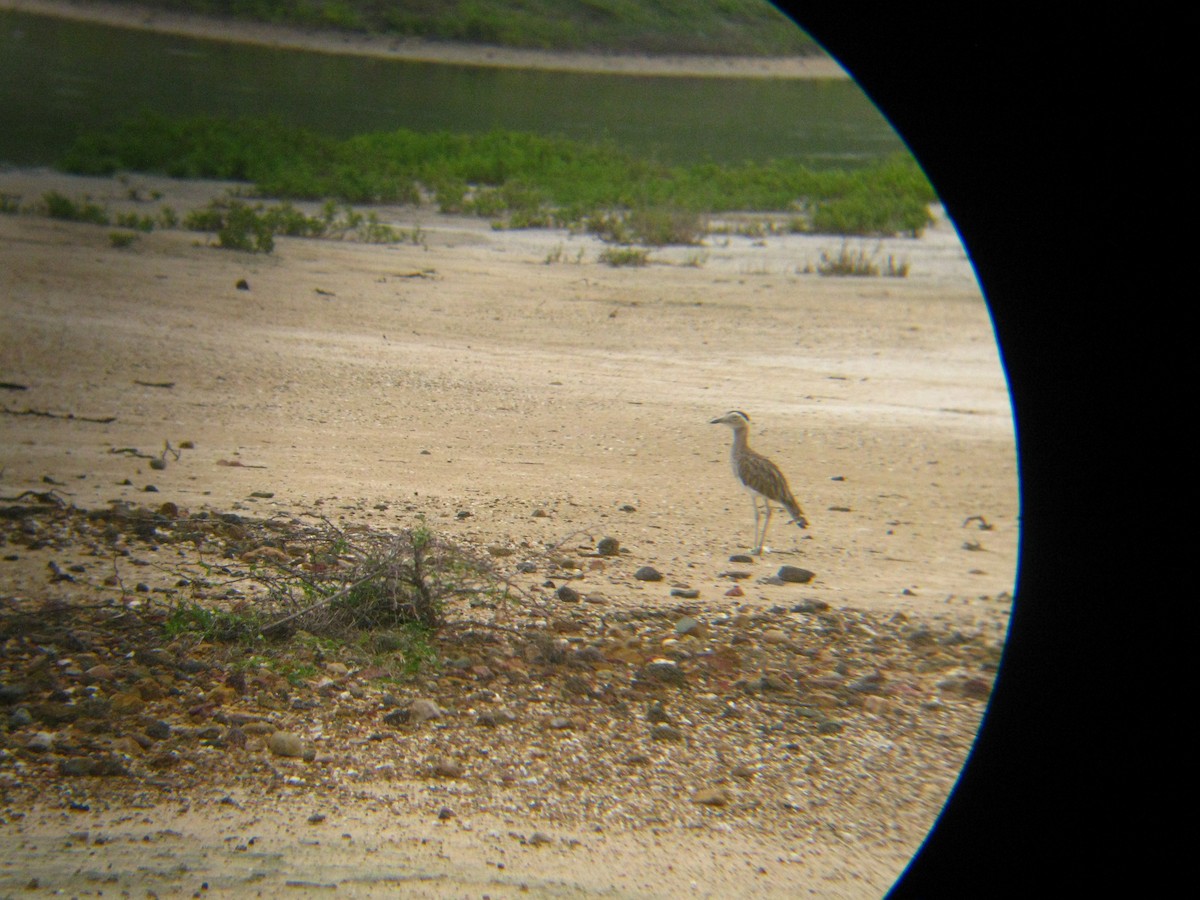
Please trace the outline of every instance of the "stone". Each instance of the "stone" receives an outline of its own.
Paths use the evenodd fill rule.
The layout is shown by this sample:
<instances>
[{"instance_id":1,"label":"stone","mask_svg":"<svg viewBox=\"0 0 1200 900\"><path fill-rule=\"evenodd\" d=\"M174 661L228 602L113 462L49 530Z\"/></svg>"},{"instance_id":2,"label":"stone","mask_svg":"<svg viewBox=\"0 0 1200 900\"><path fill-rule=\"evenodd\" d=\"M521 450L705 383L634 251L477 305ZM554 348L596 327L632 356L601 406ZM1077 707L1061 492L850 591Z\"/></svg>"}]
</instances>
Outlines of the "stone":
<instances>
[{"instance_id":1,"label":"stone","mask_svg":"<svg viewBox=\"0 0 1200 900\"><path fill-rule=\"evenodd\" d=\"M682 684L685 679L684 673L677 663L672 660L657 658L649 662L642 668L641 673L646 680L655 681L671 684Z\"/></svg>"},{"instance_id":2,"label":"stone","mask_svg":"<svg viewBox=\"0 0 1200 900\"><path fill-rule=\"evenodd\" d=\"M684 740L684 734L680 728L664 723L660 723L651 728L650 732L650 736L653 740L671 742L678 742Z\"/></svg>"},{"instance_id":3,"label":"stone","mask_svg":"<svg viewBox=\"0 0 1200 900\"><path fill-rule=\"evenodd\" d=\"M697 790L692 797L692 801L698 804L717 807L723 807L727 805L729 801L729 796L727 791L721 787L712 787Z\"/></svg>"},{"instance_id":4,"label":"stone","mask_svg":"<svg viewBox=\"0 0 1200 900\"><path fill-rule=\"evenodd\" d=\"M444 716L444 712L434 701L426 699L417 699L411 704L408 711L410 721L415 724L421 724L431 719L440 718Z\"/></svg>"},{"instance_id":5,"label":"stone","mask_svg":"<svg viewBox=\"0 0 1200 900\"><path fill-rule=\"evenodd\" d=\"M663 574L653 567L647 565L639 568L634 574L634 578L642 581L655 582L663 580Z\"/></svg>"},{"instance_id":6,"label":"stone","mask_svg":"<svg viewBox=\"0 0 1200 900\"><path fill-rule=\"evenodd\" d=\"M810 582L816 574L811 571L800 567L788 565L782 565L777 573L777 577L782 581L788 583L797 583L802 584Z\"/></svg>"},{"instance_id":7,"label":"stone","mask_svg":"<svg viewBox=\"0 0 1200 900\"><path fill-rule=\"evenodd\" d=\"M597 553L602 556L615 556L619 553L620 547L619 541L615 538L611 537L604 537L597 543Z\"/></svg>"},{"instance_id":8,"label":"stone","mask_svg":"<svg viewBox=\"0 0 1200 900\"><path fill-rule=\"evenodd\" d=\"M305 753L304 741L297 735L287 732L275 731L268 740L268 749L275 755L288 758L302 758Z\"/></svg>"}]
</instances>

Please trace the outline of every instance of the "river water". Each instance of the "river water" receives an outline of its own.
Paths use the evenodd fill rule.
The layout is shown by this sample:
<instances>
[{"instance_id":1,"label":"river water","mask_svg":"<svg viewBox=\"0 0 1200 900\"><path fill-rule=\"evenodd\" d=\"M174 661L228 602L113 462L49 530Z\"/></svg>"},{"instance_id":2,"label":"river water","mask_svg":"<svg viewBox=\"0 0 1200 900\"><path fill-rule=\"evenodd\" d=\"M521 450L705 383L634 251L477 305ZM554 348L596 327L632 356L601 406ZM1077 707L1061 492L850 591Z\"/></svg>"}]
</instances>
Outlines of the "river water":
<instances>
[{"instance_id":1,"label":"river water","mask_svg":"<svg viewBox=\"0 0 1200 900\"><path fill-rule=\"evenodd\" d=\"M878 110L852 80L700 78L571 73L387 60L205 40L0 11L0 162L21 165L50 165L80 132L109 125L145 109L168 115L271 116L338 137L403 128L424 131L474 132L508 129L611 143L667 163L765 161L774 158L798 158L813 167L848 166L901 152L905 146Z\"/></svg>"}]
</instances>

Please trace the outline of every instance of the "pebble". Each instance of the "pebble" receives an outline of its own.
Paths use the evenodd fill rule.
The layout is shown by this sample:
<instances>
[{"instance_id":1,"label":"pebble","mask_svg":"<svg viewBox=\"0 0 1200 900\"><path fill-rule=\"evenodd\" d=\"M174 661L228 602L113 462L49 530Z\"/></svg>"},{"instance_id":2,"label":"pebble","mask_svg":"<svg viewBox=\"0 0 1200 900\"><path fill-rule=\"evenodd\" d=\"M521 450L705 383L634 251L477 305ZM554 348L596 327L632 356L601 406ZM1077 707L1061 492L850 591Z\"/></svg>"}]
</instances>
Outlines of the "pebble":
<instances>
[{"instance_id":1,"label":"pebble","mask_svg":"<svg viewBox=\"0 0 1200 900\"><path fill-rule=\"evenodd\" d=\"M683 671L675 661L660 658L652 660L642 668L641 674L648 680L672 684L682 684L685 679Z\"/></svg>"},{"instance_id":2,"label":"pebble","mask_svg":"<svg viewBox=\"0 0 1200 900\"><path fill-rule=\"evenodd\" d=\"M49 732L41 731L36 733L31 737L26 745L26 749L36 752L46 752L52 749L55 743L55 735Z\"/></svg>"},{"instance_id":3,"label":"pebble","mask_svg":"<svg viewBox=\"0 0 1200 900\"><path fill-rule=\"evenodd\" d=\"M662 581L663 577L662 573L651 566L641 566L634 574L635 579L643 581L652 582Z\"/></svg>"},{"instance_id":4,"label":"pebble","mask_svg":"<svg viewBox=\"0 0 1200 900\"><path fill-rule=\"evenodd\" d=\"M804 584L812 580L815 575L812 571L796 566L786 565L782 565L777 573L777 577L783 582Z\"/></svg>"},{"instance_id":5,"label":"pebble","mask_svg":"<svg viewBox=\"0 0 1200 900\"><path fill-rule=\"evenodd\" d=\"M647 710L647 718L651 723L662 724L670 724L669 717L665 710L661 701L654 701Z\"/></svg>"},{"instance_id":6,"label":"pebble","mask_svg":"<svg viewBox=\"0 0 1200 900\"><path fill-rule=\"evenodd\" d=\"M615 556L619 553L620 545L618 540L612 537L604 537L597 543L597 553L602 556Z\"/></svg>"},{"instance_id":7,"label":"pebble","mask_svg":"<svg viewBox=\"0 0 1200 900\"><path fill-rule=\"evenodd\" d=\"M791 612L808 613L822 612L829 610L829 604L825 601L814 599L807 599L798 603L791 608Z\"/></svg>"},{"instance_id":8,"label":"pebble","mask_svg":"<svg viewBox=\"0 0 1200 900\"><path fill-rule=\"evenodd\" d=\"M465 770L463 765L456 760L448 758L440 758L434 762L433 770L435 775L446 778L458 778L462 776Z\"/></svg>"},{"instance_id":9,"label":"pebble","mask_svg":"<svg viewBox=\"0 0 1200 900\"><path fill-rule=\"evenodd\" d=\"M409 716L409 720L416 724L421 724L431 719L440 718L444 717L444 712L434 701L426 699L417 699L411 704L408 710Z\"/></svg>"},{"instance_id":10,"label":"pebble","mask_svg":"<svg viewBox=\"0 0 1200 900\"><path fill-rule=\"evenodd\" d=\"M556 596L560 601L568 603L578 603L580 599L579 593L568 585L561 585L556 592Z\"/></svg>"},{"instance_id":11,"label":"pebble","mask_svg":"<svg viewBox=\"0 0 1200 900\"><path fill-rule=\"evenodd\" d=\"M129 772L119 760L111 757L73 757L59 761L57 768L59 774L66 776L128 776Z\"/></svg>"},{"instance_id":12,"label":"pebble","mask_svg":"<svg viewBox=\"0 0 1200 900\"><path fill-rule=\"evenodd\" d=\"M268 748L274 755L290 758L302 758L305 754L305 748L304 741L297 735L287 732L275 731L268 740Z\"/></svg>"},{"instance_id":13,"label":"pebble","mask_svg":"<svg viewBox=\"0 0 1200 900\"><path fill-rule=\"evenodd\" d=\"M676 742L684 740L684 734L682 730L674 726L664 723L660 723L651 728L650 734L651 739L659 741Z\"/></svg>"},{"instance_id":14,"label":"pebble","mask_svg":"<svg viewBox=\"0 0 1200 900\"><path fill-rule=\"evenodd\" d=\"M729 797L728 792L723 788L717 787L699 789L693 794L692 801L698 804L719 807L723 807L727 805L729 801Z\"/></svg>"}]
</instances>

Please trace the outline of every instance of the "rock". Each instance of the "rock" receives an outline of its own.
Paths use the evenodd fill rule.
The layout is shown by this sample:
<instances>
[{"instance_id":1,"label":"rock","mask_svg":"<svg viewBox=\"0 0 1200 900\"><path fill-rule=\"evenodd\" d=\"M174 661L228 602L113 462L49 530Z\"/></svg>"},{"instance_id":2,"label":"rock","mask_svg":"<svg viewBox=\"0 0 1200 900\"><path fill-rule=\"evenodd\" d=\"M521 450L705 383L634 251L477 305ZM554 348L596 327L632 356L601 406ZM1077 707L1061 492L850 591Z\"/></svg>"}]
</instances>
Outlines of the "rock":
<instances>
[{"instance_id":1,"label":"rock","mask_svg":"<svg viewBox=\"0 0 1200 900\"><path fill-rule=\"evenodd\" d=\"M528 838L527 843L535 846L553 843L553 839L548 835L540 831L536 831Z\"/></svg>"},{"instance_id":2,"label":"rock","mask_svg":"<svg viewBox=\"0 0 1200 900\"><path fill-rule=\"evenodd\" d=\"M47 752L53 749L55 742L55 735L49 732L39 731L30 738L26 745L26 749L35 752Z\"/></svg>"},{"instance_id":3,"label":"rock","mask_svg":"<svg viewBox=\"0 0 1200 900\"><path fill-rule=\"evenodd\" d=\"M677 588L671 590L670 595L674 597L678 597L682 599L694 599L698 598L700 593L698 589L691 589Z\"/></svg>"},{"instance_id":4,"label":"rock","mask_svg":"<svg viewBox=\"0 0 1200 900\"><path fill-rule=\"evenodd\" d=\"M729 557L729 561L732 562L742 564L748 564L753 563L754 559L752 556L745 554L734 554Z\"/></svg>"},{"instance_id":5,"label":"rock","mask_svg":"<svg viewBox=\"0 0 1200 900\"><path fill-rule=\"evenodd\" d=\"M449 758L440 758L434 762L433 769L434 774L440 777L447 778L458 778L462 776L465 770L463 765L456 760Z\"/></svg>"},{"instance_id":6,"label":"rock","mask_svg":"<svg viewBox=\"0 0 1200 900\"><path fill-rule=\"evenodd\" d=\"M556 592L556 596L560 601L570 603L578 603L580 599L580 594L568 585L561 585Z\"/></svg>"},{"instance_id":7,"label":"rock","mask_svg":"<svg viewBox=\"0 0 1200 900\"><path fill-rule=\"evenodd\" d=\"M614 556L618 555L620 549L620 545L617 539L610 537L604 537L597 543L597 553L602 556Z\"/></svg>"},{"instance_id":8,"label":"rock","mask_svg":"<svg viewBox=\"0 0 1200 900\"><path fill-rule=\"evenodd\" d=\"M409 720L414 724L421 724L431 719L441 718L445 715L443 711L434 701L426 699L419 699L412 702L408 710L409 716Z\"/></svg>"},{"instance_id":9,"label":"rock","mask_svg":"<svg viewBox=\"0 0 1200 900\"><path fill-rule=\"evenodd\" d=\"M66 776L126 776L130 773L119 760L112 757L74 757L66 759L60 761L57 768L59 774Z\"/></svg>"},{"instance_id":10,"label":"rock","mask_svg":"<svg viewBox=\"0 0 1200 900\"><path fill-rule=\"evenodd\" d=\"M5 683L0 685L0 704L7 705L11 705L21 701L28 692L28 688L24 684Z\"/></svg>"},{"instance_id":11,"label":"rock","mask_svg":"<svg viewBox=\"0 0 1200 900\"><path fill-rule=\"evenodd\" d=\"M108 664L98 664L86 670L85 674L87 678L93 681L107 681L112 680L115 676L114 670Z\"/></svg>"},{"instance_id":12,"label":"rock","mask_svg":"<svg viewBox=\"0 0 1200 900\"><path fill-rule=\"evenodd\" d=\"M830 605L825 601L814 599L806 599L795 605L791 609L792 612L806 613L813 613L827 611Z\"/></svg>"},{"instance_id":13,"label":"rock","mask_svg":"<svg viewBox=\"0 0 1200 900\"><path fill-rule=\"evenodd\" d=\"M642 581L655 582L663 580L663 574L653 567L647 565L639 568L634 574L634 578Z\"/></svg>"},{"instance_id":14,"label":"rock","mask_svg":"<svg viewBox=\"0 0 1200 900\"><path fill-rule=\"evenodd\" d=\"M727 805L729 801L729 796L727 791L723 787L701 788L692 795L692 801L698 804L719 807L723 807Z\"/></svg>"},{"instance_id":15,"label":"rock","mask_svg":"<svg viewBox=\"0 0 1200 900\"><path fill-rule=\"evenodd\" d=\"M770 629L762 634L762 641L767 644L781 644L788 641L788 637L786 633L779 629Z\"/></svg>"},{"instance_id":16,"label":"rock","mask_svg":"<svg viewBox=\"0 0 1200 900\"><path fill-rule=\"evenodd\" d=\"M477 720L478 724L488 727L497 727L503 724L510 724L516 721L516 717L512 712L505 710L498 710L492 711L488 710L479 714Z\"/></svg>"},{"instance_id":17,"label":"rock","mask_svg":"<svg viewBox=\"0 0 1200 900\"><path fill-rule=\"evenodd\" d=\"M647 718L651 723L660 724L670 724L670 720L661 701L654 701L647 710Z\"/></svg>"},{"instance_id":18,"label":"rock","mask_svg":"<svg viewBox=\"0 0 1200 900\"><path fill-rule=\"evenodd\" d=\"M684 734L682 730L674 726L665 723L661 723L654 726L650 731L650 736L653 740L671 742L678 742L684 740Z\"/></svg>"},{"instance_id":19,"label":"rock","mask_svg":"<svg viewBox=\"0 0 1200 900\"><path fill-rule=\"evenodd\" d=\"M302 758L305 754L305 745L303 740L297 735L287 732L275 731L268 740L268 748L274 755L290 758Z\"/></svg>"},{"instance_id":20,"label":"rock","mask_svg":"<svg viewBox=\"0 0 1200 900\"><path fill-rule=\"evenodd\" d=\"M777 577L784 582L791 583L798 583L802 584L810 582L816 573L800 567L788 565L782 565L777 573Z\"/></svg>"},{"instance_id":21,"label":"rock","mask_svg":"<svg viewBox=\"0 0 1200 900\"><path fill-rule=\"evenodd\" d=\"M645 680L673 684L682 684L685 680L684 672L674 660L658 658L650 661L642 669L640 674Z\"/></svg>"},{"instance_id":22,"label":"rock","mask_svg":"<svg viewBox=\"0 0 1200 900\"><path fill-rule=\"evenodd\" d=\"M439 809L438 818L441 821L445 821L454 817L454 812L448 807L443 806Z\"/></svg>"}]
</instances>

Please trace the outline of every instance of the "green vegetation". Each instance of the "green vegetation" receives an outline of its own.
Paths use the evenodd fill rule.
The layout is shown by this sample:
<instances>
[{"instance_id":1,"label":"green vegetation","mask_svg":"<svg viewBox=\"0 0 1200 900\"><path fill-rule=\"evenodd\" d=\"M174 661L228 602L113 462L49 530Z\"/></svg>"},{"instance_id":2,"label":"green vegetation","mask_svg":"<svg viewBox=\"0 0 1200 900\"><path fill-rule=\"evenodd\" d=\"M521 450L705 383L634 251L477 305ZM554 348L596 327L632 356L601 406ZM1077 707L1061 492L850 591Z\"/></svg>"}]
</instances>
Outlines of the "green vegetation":
<instances>
[{"instance_id":1,"label":"green vegetation","mask_svg":"<svg viewBox=\"0 0 1200 900\"><path fill-rule=\"evenodd\" d=\"M133 232L110 232L109 237L111 246L117 249L121 249L129 247L137 240L138 235Z\"/></svg>"},{"instance_id":2,"label":"green vegetation","mask_svg":"<svg viewBox=\"0 0 1200 900\"><path fill-rule=\"evenodd\" d=\"M327 199L344 203L419 203L423 191L430 194L443 212L484 215L501 227L583 226L614 243L695 244L706 229L705 216L734 211L790 214L792 230L849 235L920 234L929 222L929 205L937 200L931 186L911 156L900 156L850 171L814 171L790 160L724 166L712 163L674 167L630 156L615 147L499 130L479 135L416 132L404 129L335 140L273 120L228 120L202 117L176 121L146 113L112 129L81 135L62 160L62 168L78 174L111 174L119 170L163 173L177 177L252 181L257 195L293 199ZM250 222L238 222L232 242L256 241Z\"/></svg>"},{"instance_id":3,"label":"green vegetation","mask_svg":"<svg viewBox=\"0 0 1200 900\"><path fill-rule=\"evenodd\" d=\"M599 261L613 267L634 266L644 266L648 264L649 250L627 247L625 248L607 248L598 255Z\"/></svg>"},{"instance_id":4,"label":"green vegetation","mask_svg":"<svg viewBox=\"0 0 1200 900\"><path fill-rule=\"evenodd\" d=\"M77 202L56 191L50 191L43 195L43 202L47 213L51 218L102 225L110 224L108 213L103 207L91 202L90 198L86 198L81 202Z\"/></svg>"},{"instance_id":5,"label":"green vegetation","mask_svg":"<svg viewBox=\"0 0 1200 900\"><path fill-rule=\"evenodd\" d=\"M845 242L835 256L822 251L816 270L821 276L858 277L908 277L909 267L908 262L899 262L890 254L882 267L877 261L878 251L869 252L864 248L850 249Z\"/></svg>"},{"instance_id":6,"label":"green vegetation","mask_svg":"<svg viewBox=\"0 0 1200 900\"><path fill-rule=\"evenodd\" d=\"M237 19L383 35L544 49L730 55L790 55L819 53L817 44L767 0L674 0L668 3L648 3L643 0L430 0L305 0L299 3L282 0L138 0L138 5Z\"/></svg>"},{"instance_id":7,"label":"green vegetation","mask_svg":"<svg viewBox=\"0 0 1200 900\"><path fill-rule=\"evenodd\" d=\"M170 609L163 624L165 634L169 639L187 635L208 641L248 643L261 638L261 631L264 621L252 612L212 609L190 600L178 603Z\"/></svg>"}]
</instances>

